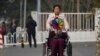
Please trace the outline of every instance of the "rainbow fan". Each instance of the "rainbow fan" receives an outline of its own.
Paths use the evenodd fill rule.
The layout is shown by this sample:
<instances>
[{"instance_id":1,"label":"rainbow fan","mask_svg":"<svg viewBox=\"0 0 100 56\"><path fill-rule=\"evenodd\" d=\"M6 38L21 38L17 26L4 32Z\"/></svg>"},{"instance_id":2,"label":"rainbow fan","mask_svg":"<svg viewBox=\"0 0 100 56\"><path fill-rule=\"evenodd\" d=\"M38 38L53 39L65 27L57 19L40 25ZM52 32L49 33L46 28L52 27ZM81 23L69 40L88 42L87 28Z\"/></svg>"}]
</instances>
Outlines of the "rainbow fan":
<instances>
[{"instance_id":1,"label":"rainbow fan","mask_svg":"<svg viewBox=\"0 0 100 56\"><path fill-rule=\"evenodd\" d=\"M64 26L64 24L63 20L59 18L54 18L56 19L52 20L52 27L57 30L61 30Z\"/></svg>"}]
</instances>

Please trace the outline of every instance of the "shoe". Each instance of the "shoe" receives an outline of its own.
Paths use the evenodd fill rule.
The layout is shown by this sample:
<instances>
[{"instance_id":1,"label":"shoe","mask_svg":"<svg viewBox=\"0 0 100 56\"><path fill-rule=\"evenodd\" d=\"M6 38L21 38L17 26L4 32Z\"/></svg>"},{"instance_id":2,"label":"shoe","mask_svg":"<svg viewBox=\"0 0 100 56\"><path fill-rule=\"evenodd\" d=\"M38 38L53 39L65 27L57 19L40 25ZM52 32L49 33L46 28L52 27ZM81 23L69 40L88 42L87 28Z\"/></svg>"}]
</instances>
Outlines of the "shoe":
<instances>
[{"instance_id":1,"label":"shoe","mask_svg":"<svg viewBox=\"0 0 100 56\"><path fill-rule=\"evenodd\" d=\"M24 48L24 44L21 44L21 47Z\"/></svg>"},{"instance_id":2,"label":"shoe","mask_svg":"<svg viewBox=\"0 0 100 56\"><path fill-rule=\"evenodd\" d=\"M30 44L29 46L31 49L32 45L32 44Z\"/></svg>"},{"instance_id":3,"label":"shoe","mask_svg":"<svg viewBox=\"0 0 100 56\"><path fill-rule=\"evenodd\" d=\"M36 48L37 46L35 43L34 47Z\"/></svg>"},{"instance_id":4,"label":"shoe","mask_svg":"<svg viewBox=\"0 0 100 56\"><path fill-rule=\"evenodd\" d=\"M16 47L16 45L13 45L13 47Z\"/></svg>"}]
</instances>

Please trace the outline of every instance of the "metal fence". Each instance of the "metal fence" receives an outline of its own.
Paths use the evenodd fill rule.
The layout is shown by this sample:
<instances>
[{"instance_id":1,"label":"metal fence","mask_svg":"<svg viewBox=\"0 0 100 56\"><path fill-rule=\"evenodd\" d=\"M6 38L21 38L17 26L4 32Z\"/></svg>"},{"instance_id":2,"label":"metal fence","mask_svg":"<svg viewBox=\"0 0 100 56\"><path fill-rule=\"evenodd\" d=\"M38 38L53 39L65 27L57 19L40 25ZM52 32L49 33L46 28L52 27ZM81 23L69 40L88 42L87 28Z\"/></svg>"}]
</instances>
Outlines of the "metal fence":
<instances>
[{"instance_id":1,"label":"metal fence","mask_svg":"<svg viewBox=\"0 0 100 56\"><path fill-rule=\"evenodd\" d=\"M4 44L5 46L10 45L17 45L21 44L22 38L23 38L24 43L27 44L28 44L28 36L27 38L28 35L26 31L27 30L22 29L24 28L18 27L17 26L16 32L12 34L13 33L8 32L10 33L6 33L8 34L4 36Z\"/></svg>"},{"instance_id":2,"label":"metal fence","mask_svg":"<svg viewBox=\"0 0 100 56\"><path fill-rule=\"evenodd\" d=\"M95 41L96 40L95 27L95 19L93 14L91 13L64 13L65 17L67 20L70 26L70 29L68 33L70 37L70 40L73 42L78 42L91 41ZM15 32L16 36L16 43L14 43L14 37L13 39L14 35L8 34L8 35L4 37L4 44L5 46L10 45L17 45L21 44L21 40L22 36L24 39L24 43L27 44L28 44L27 33L24 29L21 29L20 26L17 30L16 34ZM48 36L48 32L46 30L46 20L47 20L50 13L40 13L41 17L41 31L38 31L36 35L37 41L37 43L43 43L44 42L46 37Z\"/></svg>"},{"instance_id":3,"label":"metal fence","mask_svg":"<svg viewBox=\"0 0 100 56\"><path fill-rule=\"evenodd\" d=\"M64 13L65 17L67 20L70 26L70 31L94 31L95 22L94 15L91 13ZM40 13L41 15L41 30L45 31L46 29L46 20L48 19L48 15L51 13Z\"/></svg>"}]
</instances>

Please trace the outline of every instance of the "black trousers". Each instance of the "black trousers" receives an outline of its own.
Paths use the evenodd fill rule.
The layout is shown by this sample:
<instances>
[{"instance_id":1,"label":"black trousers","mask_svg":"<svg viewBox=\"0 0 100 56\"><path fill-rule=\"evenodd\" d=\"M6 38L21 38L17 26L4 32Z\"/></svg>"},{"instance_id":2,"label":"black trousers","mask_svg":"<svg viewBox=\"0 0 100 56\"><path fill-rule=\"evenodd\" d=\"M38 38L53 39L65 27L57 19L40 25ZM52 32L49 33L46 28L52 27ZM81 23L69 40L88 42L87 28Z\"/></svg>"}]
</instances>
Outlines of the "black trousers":
<instances>
[{"instance_id":1,"label":"black trousers","mask_svg":"<svg viewBox=\"0 0 100 56\"><path fill-rule=\"evenodd\" d=\"M29 45L32 46L32 37L34 41L34 45L38 44L36 42L36 40L35 35L36 37L35 33L32 33L28 32L28 37Z\"/></svg>"}]
</instances>

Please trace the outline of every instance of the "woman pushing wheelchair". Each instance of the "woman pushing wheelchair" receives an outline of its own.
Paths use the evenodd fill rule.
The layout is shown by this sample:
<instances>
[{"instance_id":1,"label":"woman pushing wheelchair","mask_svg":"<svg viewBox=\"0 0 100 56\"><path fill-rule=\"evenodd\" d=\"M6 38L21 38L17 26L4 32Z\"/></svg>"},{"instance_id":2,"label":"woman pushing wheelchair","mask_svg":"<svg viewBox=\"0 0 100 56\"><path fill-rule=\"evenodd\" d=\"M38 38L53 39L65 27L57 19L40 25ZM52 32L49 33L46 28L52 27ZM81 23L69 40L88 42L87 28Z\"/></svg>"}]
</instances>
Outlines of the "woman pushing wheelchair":
<instances>
[{"instance_id":1,"label":"woman pushing wheelchair","mask_svg":"<svg viewBox=\"0 0 100 56\"><path fill-rule=\"evenodd\" d=\"M50 14L48 18L46 23L46 27L49 32L49 36L47 44L48 44L48 46L51 50L51 56L57 56L58 53L58 56L65 56L63 54L66 43L65 44L65 39L69 39L67 37L67 32L69 28L68 22L67 21L65 17L64 18L64 14L61 13L62 10L60 5L54 5L53 8L53 13Z\"/></svg>"}]
</instances>

